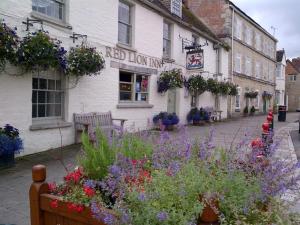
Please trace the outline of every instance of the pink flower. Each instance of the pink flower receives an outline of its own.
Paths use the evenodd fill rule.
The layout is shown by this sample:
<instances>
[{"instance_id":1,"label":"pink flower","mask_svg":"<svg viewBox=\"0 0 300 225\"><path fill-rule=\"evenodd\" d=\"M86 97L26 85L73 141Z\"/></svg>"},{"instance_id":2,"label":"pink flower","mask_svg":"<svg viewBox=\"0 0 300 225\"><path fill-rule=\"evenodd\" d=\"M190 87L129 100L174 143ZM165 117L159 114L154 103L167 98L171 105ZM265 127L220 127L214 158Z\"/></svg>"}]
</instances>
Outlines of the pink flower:
<instances>
[{"instance_id":1,"label":"pink flower","mask_svg":"<svg viewBox=\"0 0 300 225\"><path fill-rule=\"evenodd\" d=\"M48 188L50 192L50 193L55 192L55 191L57 187L55 182L51 183L48 183Z\"/></svg>"},{"instance_id":2,"label":"pink flower","mask_svg":"<svg viewBox=\"0 0 300 225\"><path fill-rule=\"evenodd\" d=\"M54 201L53 199L50 203L50 207L53 208L58 208L58 201L56 198Z\"/></svg>"},{"instance_id":3,"label":"pink flower","mask_svg":"<svg viewBox=\"0 0 300 225\"><path fill-rule=\"evenodd\" d=\"M95 190L93 188L86 186L83 188L85 194L89 197L93 197L95 194Z\"/></svg>"}]
</instances>

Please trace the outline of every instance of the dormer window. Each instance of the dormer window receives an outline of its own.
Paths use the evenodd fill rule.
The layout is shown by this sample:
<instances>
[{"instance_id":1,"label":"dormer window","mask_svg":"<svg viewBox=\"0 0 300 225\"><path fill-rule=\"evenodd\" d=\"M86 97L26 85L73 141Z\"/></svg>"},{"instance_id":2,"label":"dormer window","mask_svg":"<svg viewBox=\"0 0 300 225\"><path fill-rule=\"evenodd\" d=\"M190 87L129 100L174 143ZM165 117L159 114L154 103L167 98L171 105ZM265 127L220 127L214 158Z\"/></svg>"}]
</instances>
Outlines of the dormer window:
<instances>
[{"instance_id":1,"label":"dormer window","mask_svg":"<svg viewBox=\"0 0 300 225\"><path fill-rule=\"evenodd\" d=\"M171 0L171 13L176 15L181 18L182 16L182 0Z\"/></svg>"}]
</instances>

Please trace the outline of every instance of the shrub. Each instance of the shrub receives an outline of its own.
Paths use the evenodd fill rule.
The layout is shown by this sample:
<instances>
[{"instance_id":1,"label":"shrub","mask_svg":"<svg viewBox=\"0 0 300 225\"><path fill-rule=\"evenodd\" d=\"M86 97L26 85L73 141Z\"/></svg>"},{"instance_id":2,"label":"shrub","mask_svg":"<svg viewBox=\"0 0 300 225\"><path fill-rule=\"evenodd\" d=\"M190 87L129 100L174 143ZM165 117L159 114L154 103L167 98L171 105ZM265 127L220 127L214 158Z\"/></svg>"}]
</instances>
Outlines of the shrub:
<instances>
[{"instance_id":1,"label":"shrub","mask_svg":"<svg viewBox=\"0 0 300 225\"><path fill-rule=\"evenodd\" d=\"M250 109L250 113L252 114L256 113L254 112L256 111L254 106L253 105Z\"/></svg>"},{"instance_id":2,"label":"shrub","mask_svg":"<svg viewBox=\"0 0 300 225\"><path fill-rule=\"evenodd\" d=\"M201 107L199 111L197 108L192 108L188 114L187 117L187 121L190 122L194 121L197 122L202 120L207 121L209 120L209 113L202 108Z\"/></svg>"},{"instance_id":3,"label":"shrub","mask_svg":"<svg viewBox=\"0 0 300 225\"><path fill-rule=\"evenodd\" d=\"M96 74L100 72L104 67L105 65L105 61L103 57L100 53L97 52L96 48L90 48L82 45L82 46L74 48L71 48L68 54L67 61L68 63L67 74L73 76L79 76Z\"/></svg>"},{"instance_id":4,"label":"shrub","mask_svg":"<svg viewBox=\"0 0 300 225\"><path fill-rule=\"evenodd\" d=\"M16 53L19 41L19 38L16 33L16 28L13 29L6 25L7 24L3 22L1 23L0 24L0 68L3 68L5 65L6 61L10 62L11 63L15 63L15 61Z\"/></svg>"},{"instance_id":5,"label":"shrub","mask_svg":"<svg viewBox=\"0 0 300 225\"><path fill-rule=\"evenodd\" d=\"M19 130L8 124L6 124L2 129L0 126L0 155L5 155L15 153L20 153L20 152L23 148L23 143L19 136Z\"/></svg>"},{"instance_id":6,"label":"shrub","mask_svg":"<svg viewBox=\"0 0 300 225\"><path fill-rule=\"evenodd\" d=\"M50 68L58 69L65 71L67 64L65 55L67 50L60 46L60 41L54 40L49 37L46 33L40 31L35 33L31 33L24 37L20 44L20 47L18 48L17 55L16 65L21 66L21 68L27 72L30 72L38 70L46 70Z\"/></svg>"},{"instance_id":7,"label":"shrub","mask_svg":"<svg viewBox=\"0 0 300 225\"><path fill-rule=\"evenodd\" d=\"M193 75L188 79L187 83L187 87L190 93L195 96L200 95L207 90L207 83L205 79L200 75Z\"/></svg>"},{"instance_id":8,"label":"shrub","mask_svg":"<svg viewBox=\"0 0 300 225\"><path fill-rule=\"evenodd\" d=\"M248 106L245 106L244 110L243 111L244 114L248 114L249 113Z\"/></svg>"},{"instance_id":9,"label":"shrub","mask_svg":"<svg viewBox=\"0 0 300 225\"><path fill-rule=\"evenodd\" d=\"M158 86L158 91L159 93L163 93L170 89L178 88L182 88L184 81L182 74L182 71L179 69L173 69L171 70L162 72L159 77L157 82Z\"/></svg>"},{"instance_id":10,"label":"shrub","mask_svg":"<svg viewBox=\"0 0 300 225\"><path fill-rule=\"evenodd\" d=\"M175 114L177 113L170 113L164 112L160 112L159 114L154 116L153 119L153 123L157 125L160 121L163 125L167 126L170 125L175 125L179 123L179 119L177 115Z\"/></svg>"},{"instance_id":11,"label":"shrub","mask_svg":"<svg viewBox=\"0 0 300 225\"><path fill-rule=\"evenodd\" d=\"M104 133L99 130L96 131L97 144L96 148L93 143L90 142L89 137L85 132L82 135L83 154L79 158L79 164L83 167L86 174L90 179L100 180L104 178L108 173L109 167L115 162L116 158L116 151L114 145L110 145L107 138Z\"/></svg>"},{"instance_id":12,"label":"shrub","mask_svg":"<svg viewBox=\"0 0 300 225\"><path fill-rule=\"evenodd\" d=\"M220 86L218 81L214 79L210 78L207 81L207 90L211 92L212 94L216 94L215 95L220 93Z\"/></svg>"}]
</instances>

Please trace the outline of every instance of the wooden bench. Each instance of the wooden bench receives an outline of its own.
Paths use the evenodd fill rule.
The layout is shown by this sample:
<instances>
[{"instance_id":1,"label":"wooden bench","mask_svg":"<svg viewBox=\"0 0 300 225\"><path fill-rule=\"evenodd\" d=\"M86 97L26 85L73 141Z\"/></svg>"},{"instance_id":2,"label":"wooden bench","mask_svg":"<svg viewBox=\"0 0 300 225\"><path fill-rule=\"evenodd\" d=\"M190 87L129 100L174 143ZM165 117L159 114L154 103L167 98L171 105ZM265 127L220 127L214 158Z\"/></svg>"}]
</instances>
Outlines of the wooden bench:
<instances>
[{"instance_id":1,"label":"wooden bench","mask_svg":"<svg viewBox=\"0 0 300 225\"><path fill-rule=\"evenodd\" d=\"M213 121L221 121L222 117L222 115L221 117L222 111L220 110L216 110L212 107L205 107L204 110L208 112L210 115L210 119Z\"/></svg>"},{"instance_id":2,"label":"wooden bench","mask_svg":"<svg viewBox=\"0 0 300 225\"><path fill-rule=\"evenodd\" d=\"M80 135L84 130L88 132L90 135L95 133L96 128L100 128L103 132L108 133L112 133L115 129L123 130L124 124L126 120L127 119L120 119L112 118L112 115L110 111L109 112L99 113L101 112L81 113L74 113L75 135L75 143L79 143L78 142L80 138ZM120 122L119 126L112 124L115 120Z\"/></svg>"}]
</instances>

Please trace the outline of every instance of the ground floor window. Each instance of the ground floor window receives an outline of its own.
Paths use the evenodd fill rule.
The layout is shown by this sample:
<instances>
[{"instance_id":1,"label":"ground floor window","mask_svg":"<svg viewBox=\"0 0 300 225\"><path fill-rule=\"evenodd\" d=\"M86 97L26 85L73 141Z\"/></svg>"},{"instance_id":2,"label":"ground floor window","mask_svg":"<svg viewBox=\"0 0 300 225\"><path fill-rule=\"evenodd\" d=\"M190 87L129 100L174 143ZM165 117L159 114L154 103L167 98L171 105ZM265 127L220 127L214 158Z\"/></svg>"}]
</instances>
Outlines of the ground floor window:
<instances>
[{"instance_id":1,"label":"ground floor window","mask_svg":"<svg viewBox=\"0 0 300 225\"><path fill-rule=\"evenodd\" d=\"M62 81L60 75L50 76L44 75L46 76L41 76L33 77L32 82L32 119L43 118L62 118L63 112L64 93L62 89Z\"/></svg>"},{"instance_id":2,"label":"ground floor window","mask_svg":"<svg viewBox=\"0 0 300 225\"><path fill-rule=\"evenodd\" d=\"M235 97L235 107L236 109L240 109L241 94L241 88L240 87L236 88L238 89L238 92L236 96Z\"/></svg>"},{"instance_id":3,"label":"ground floor window","mask_svg":"<svg viewBox=\"0 0 300 225\"><path fill-rule=\"evenodd\" d=\"M147 75L135 74L135 73L120 71L119 76L119 98L120 102L148 102L149 94L149 76Z\"/></svg>"}]
</instances>

